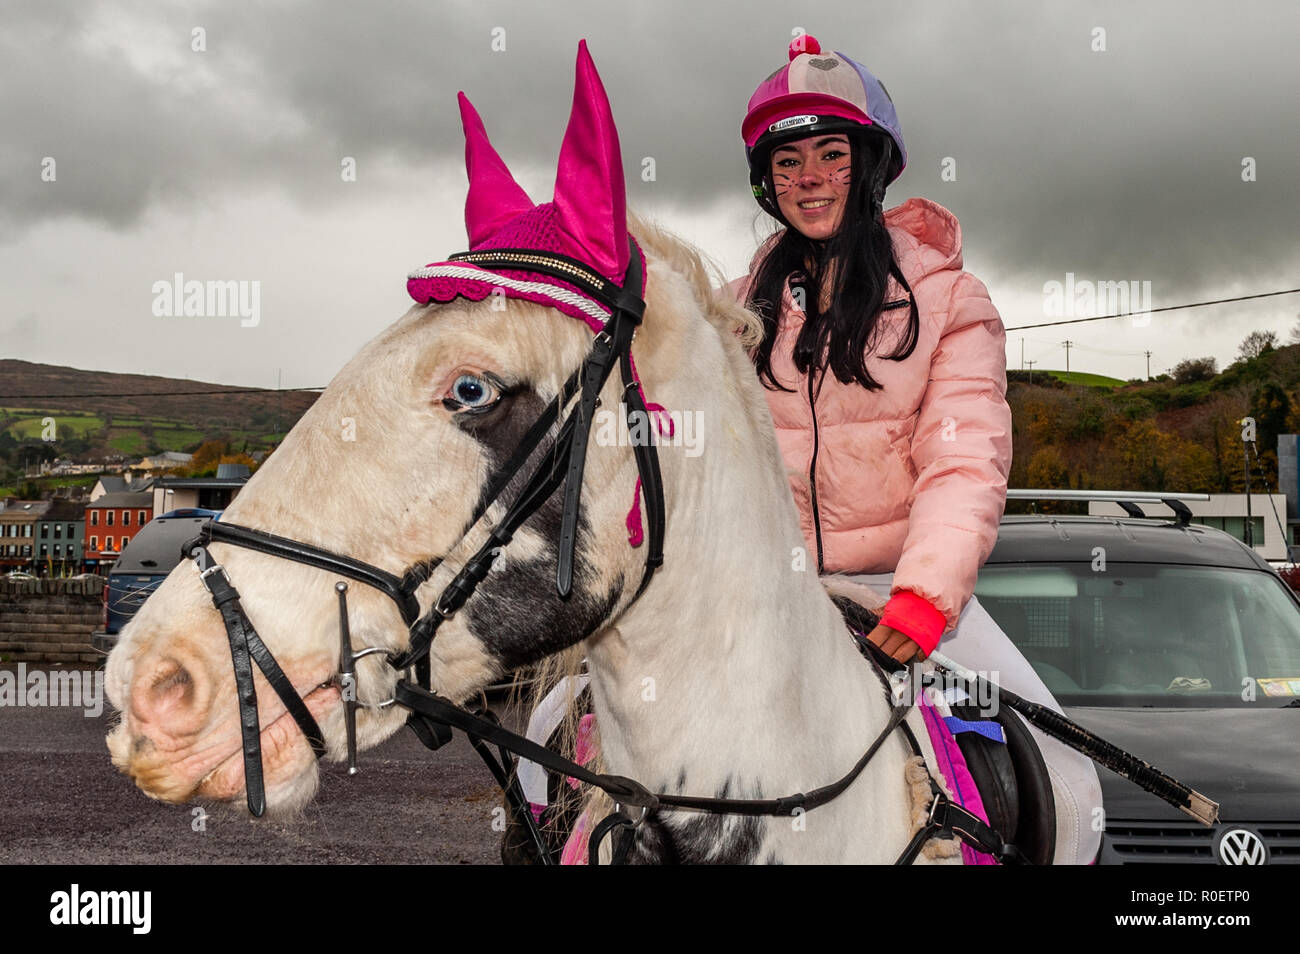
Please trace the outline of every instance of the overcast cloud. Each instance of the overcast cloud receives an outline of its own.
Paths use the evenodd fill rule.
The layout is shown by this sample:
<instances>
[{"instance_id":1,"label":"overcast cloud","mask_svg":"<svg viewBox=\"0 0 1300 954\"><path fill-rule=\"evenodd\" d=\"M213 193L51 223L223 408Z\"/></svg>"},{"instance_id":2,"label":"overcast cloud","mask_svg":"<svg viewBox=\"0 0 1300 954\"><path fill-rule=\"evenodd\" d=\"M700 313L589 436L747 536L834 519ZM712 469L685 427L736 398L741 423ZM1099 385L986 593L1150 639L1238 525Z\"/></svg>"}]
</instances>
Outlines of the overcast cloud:
<instances>
[{"instance_id":1,"label":"overcast cloud","mask_svg":"<svg viewBox=\"0 0 1300 954\"><path fill-rule=\"evenodd\" d=\"M886 204L921 194L950 208L962 222L967 268L986 282L1009 328L1044 321L1045 281L1151 281L1153 307L1300 286L1300 64L1300 6L1290 2L1196 3L861 2L625 3L61 3L35 0L0 7L0 355L112 371L156 373L259 386L321 385L363 343L406 310L405 272L465 246L463 146L454 93L463 88L477 106L497 147L535 201L547 201L570 98L576 41L585 36L609 92L620 131L631 202L703 248L731 275L741 273L765 225L751 199L738 129L756 83L783 63L792 29L802 28L871 68L893 94L911 159ZM1041 367L1064 367L1063 338L1077 342L1070 367L1128 378L1144 374L1146 349L1155 374L1185 357L1212 354L1225 366L1249 330L1274 330L1283 342L1300 314L1300 295L1154 316L1145 328L1125 319L1008 334L1008 364L1019 368L1022 350ZM153 282L185 278L260 281L260 322L244 328L238 318L157 318L151 312ZM355 157L357 181L339 176L343 157ZM641 181L642 158L655 159L655 182ZM56 180L42 181L45 157L56 160ZM1257 181L1242 181L1245 158L1254 159ZM207 51L192 50L194 29L202 28ZM493 51L493 33L503 30L505 50ZM957 180L940 177L949 158Z\"/></svg>"}]
</instances>

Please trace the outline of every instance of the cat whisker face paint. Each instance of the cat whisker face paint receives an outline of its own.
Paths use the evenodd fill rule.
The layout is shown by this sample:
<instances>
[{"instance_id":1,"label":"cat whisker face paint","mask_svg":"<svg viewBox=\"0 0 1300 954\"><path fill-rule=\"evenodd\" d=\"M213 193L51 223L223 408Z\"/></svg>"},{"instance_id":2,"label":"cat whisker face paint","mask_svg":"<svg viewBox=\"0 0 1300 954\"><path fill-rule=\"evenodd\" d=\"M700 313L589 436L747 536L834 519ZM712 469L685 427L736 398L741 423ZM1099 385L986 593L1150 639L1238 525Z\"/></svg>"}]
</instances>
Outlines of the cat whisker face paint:
<instances>
[{"instance_id":1,"label":"cat whisker face paint","mask_svg":"<svg viewBox=\"0 0 1300 954\"><path fill-rule=\"evenodd\" d=\"M841 221L849 192L851 147L848 138L842 135L822 135L783 144L772 151L771 170L773 187L780 210L790 224L811 240L824 240L834 234Z\"/></svg>"}]
</instances>

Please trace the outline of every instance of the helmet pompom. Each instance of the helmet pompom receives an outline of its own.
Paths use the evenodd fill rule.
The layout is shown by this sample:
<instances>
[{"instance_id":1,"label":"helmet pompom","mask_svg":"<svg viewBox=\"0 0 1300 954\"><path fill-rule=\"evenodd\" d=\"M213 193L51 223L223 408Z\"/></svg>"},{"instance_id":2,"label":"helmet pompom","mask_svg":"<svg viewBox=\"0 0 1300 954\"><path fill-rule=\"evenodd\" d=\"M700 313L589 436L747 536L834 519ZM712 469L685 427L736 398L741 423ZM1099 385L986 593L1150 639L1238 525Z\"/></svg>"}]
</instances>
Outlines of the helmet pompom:
<instances>
[{"instance_id":1,"label":"helmet pompom","mask_svg":"<svg viewBox=\"0 0 1300 954\"><path fill-rule=\"evenodd\" d=\"M789 47L789 60L793 60L797 56L806 53L815 55L821 52L821 48L819 43L816 38L808 34L801 34L793 39Z\"/></svg>"}]
</instances>

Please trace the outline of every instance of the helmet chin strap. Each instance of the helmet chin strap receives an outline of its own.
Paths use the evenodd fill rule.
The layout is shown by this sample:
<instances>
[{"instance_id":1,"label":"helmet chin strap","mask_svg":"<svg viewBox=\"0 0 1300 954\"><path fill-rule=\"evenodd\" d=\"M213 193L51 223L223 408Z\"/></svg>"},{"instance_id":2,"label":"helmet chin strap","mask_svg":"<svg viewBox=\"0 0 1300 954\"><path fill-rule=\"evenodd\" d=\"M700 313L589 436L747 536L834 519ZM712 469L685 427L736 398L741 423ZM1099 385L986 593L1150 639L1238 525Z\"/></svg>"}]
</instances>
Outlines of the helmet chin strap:
<instances>
[{"instance_id":1,"label":"helmet chin strap","mask_svg":"<svg viewBox=\"0 0 1300 954\"><path fill-rule=\"evenodd\" d=\"M882 146L878 160L872 173L870 182L872 214L873 218L883 215L883 203L886 186L885 181L892 157L892 140L888 137L882 137Z\"/></svg>"}]
</instances>

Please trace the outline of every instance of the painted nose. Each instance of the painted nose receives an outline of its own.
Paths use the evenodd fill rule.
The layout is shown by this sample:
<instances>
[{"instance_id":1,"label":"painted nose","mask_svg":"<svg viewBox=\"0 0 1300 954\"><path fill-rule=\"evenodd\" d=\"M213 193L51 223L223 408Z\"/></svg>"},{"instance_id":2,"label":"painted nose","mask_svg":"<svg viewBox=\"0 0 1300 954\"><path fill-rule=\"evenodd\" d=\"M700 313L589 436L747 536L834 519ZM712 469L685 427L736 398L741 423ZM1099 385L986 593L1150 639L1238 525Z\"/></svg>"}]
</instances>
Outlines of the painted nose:
<instances>
[{"instance_id":1,"label":"painted nose","mask_svg":"<svg viewBox=\"0 0 1300 954\"><path fill-rule=\"evenodd\" d=\"M138 680L132 695L132 715L142 723L155 726L170 736L190 734L201 728L206 714L207 693L197 672L202 671L174 656L169 656L161 659Z\"/></svg>"}]
</instances>

